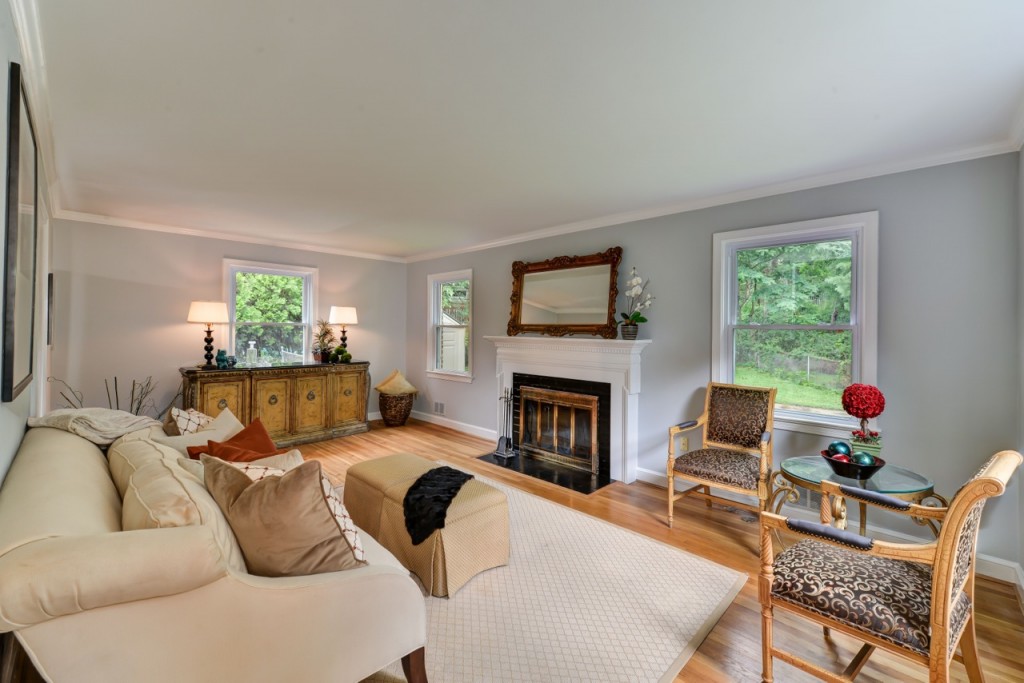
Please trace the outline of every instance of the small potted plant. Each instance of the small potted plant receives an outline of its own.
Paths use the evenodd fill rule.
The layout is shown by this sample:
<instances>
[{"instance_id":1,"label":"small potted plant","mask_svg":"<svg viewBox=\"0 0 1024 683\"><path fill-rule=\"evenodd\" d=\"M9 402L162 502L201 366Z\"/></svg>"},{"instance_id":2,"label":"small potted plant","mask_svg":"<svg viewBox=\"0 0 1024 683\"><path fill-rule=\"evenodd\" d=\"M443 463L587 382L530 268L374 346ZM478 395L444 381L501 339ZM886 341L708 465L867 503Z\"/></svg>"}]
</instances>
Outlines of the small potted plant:
<instances>
[{"instance_id":1,"label":"small potted plant","mask_svg":"<svg viewBox=\"0 0 1024 683\"><path fill-rule=\"evenodd\" d=\"M649 322L642 312L651 306L655 297L646 291L650 280L645 281L639 276L635 267L631 269L630 277L627 281L625 294L627 301L627 311L619 313L623 320L619 323L623 340L636 340L639 324Z\"/></svg>"},{"instance_id":2,"label":"small potted plant","mask_svg":"<svg viewBox=\"0 0 1024 683\"><path fill-rule=\"evenodd\" d=\"M883 394L876 386L856 383L845 388L842 395L842 404L845 411L852 416L860 419L860 428L851 432L854 450L868 452L873 456L877 457L881 449L881 437L879 432L868 429L868 420L877 417L885 410L885 399Z\"/></svg>"},{"instance_id":3,"label":"small potted plant","mask_svg":"<svg viewBox=\"0 0 1024 683\"><path fill-rule=\"evenodd\" d=\"M314 333L314 342L312 346L312 350L315 361L325 363L329 362L329 358L331 351L336 339L333 329L325 319L319 319L316 324L316 329Z\"/></svg>"}]
</instances>

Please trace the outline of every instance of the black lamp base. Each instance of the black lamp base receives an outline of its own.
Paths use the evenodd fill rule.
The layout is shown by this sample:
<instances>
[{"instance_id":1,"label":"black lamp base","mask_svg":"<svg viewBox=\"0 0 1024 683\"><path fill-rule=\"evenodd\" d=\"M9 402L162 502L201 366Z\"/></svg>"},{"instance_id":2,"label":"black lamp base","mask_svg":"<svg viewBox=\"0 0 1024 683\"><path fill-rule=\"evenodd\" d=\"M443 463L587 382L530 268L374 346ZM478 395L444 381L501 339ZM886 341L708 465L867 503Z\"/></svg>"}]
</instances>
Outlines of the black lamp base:
<instances>
[{"instance_id":1,"label":"black lamp base","mask_svg":"<svg viewBox=\"0 0 1024 683\"><path fill-rule=\"evenodd\" d=\"M212 327L208 326L205 332L205 339L204 337L205 345L205 359L206 363L203 367L203 369L213 369L217 367L212 362L214 357L213 350L213 334Z\"/></svg>"}]
</instances>

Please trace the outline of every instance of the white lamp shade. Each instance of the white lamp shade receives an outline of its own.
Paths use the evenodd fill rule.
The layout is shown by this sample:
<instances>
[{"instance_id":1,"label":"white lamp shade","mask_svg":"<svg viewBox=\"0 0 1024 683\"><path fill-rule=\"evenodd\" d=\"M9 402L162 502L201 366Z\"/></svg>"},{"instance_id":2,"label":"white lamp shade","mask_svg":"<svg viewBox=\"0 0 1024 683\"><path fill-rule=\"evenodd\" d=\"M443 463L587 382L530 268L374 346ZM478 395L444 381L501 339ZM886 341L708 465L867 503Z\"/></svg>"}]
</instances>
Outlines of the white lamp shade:
<instances>
[{"instance_id":1,"label":"white lamp shade","mask_svg":"<svg viewBox=\"0 0 1024 683\"><path fill-rule=\"evenodd\" d=\"M329 324L352 325L358 324L357 312L355 307L332 306L329 315Z\"/></svg>"},{"instance_id":2,"label":"white lamp shade","mask_svg":"<svg viewBox=\"0 0 1024 683\"><path fill-rule=\"evenodd\" d=\"M187 321L191 323L200 323L209 325L217 323L225 323L229 322L227 307L226 302L200 301L192 301L189 311Z\"/></svg>"}]
</instances>

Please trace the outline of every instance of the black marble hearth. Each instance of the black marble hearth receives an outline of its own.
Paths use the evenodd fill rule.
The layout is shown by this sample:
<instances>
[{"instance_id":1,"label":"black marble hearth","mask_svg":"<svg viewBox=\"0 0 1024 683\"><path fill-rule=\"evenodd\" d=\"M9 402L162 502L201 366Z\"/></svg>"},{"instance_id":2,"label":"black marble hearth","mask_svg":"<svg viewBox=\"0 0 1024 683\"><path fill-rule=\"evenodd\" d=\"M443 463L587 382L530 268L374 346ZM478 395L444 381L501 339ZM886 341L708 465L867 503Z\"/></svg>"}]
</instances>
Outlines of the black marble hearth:
<instances>
[{"instance_id":1,"label":"black marble hearth","mask_svg":"<svg viewBox=\"0 0 1024 683\"><path fill-rule=\"evenodd\" d=\"M515 455L509 458L504 458L492 453L477 457L484 461L585 494L590 494L611 483L609 476L594 475L579 469L529 457L522 457Z\"/></svg>"}]
</instances>

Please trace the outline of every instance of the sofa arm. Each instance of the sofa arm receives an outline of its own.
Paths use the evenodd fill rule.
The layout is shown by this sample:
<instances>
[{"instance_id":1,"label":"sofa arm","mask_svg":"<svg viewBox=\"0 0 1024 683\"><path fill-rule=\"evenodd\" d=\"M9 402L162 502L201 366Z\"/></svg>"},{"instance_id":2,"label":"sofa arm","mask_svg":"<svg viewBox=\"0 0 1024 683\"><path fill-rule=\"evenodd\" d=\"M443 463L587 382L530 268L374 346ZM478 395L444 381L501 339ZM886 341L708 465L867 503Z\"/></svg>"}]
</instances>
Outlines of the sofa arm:
<instances>
[{"instance_id":1,"label":"sofa arm","mask_svg":"<svg viewBox=\"0 0 1024 683\"><path fill-rule=\"evenodd\" d=\"M215 581L226 574L225 561L209 528L196 526L175 528L138 530L92 535L55 537L32 542L13 549L0 558L0 632L19 629L58 617L100 607L186 592Z\"/></svg>"},{"instance_id":2,"label":"sofa arm","mask_svg":"<svg viewBox=\"0 0 1024 683\"><path fill-rule=\"evenodd\" d=\"M47 680L104 683L111 681L144 681L152 683L243 681L250 683L277 683L281 681L360 681L426 644L426 602L419 585L403 570L381 564L310 576L266 578L231 572L213 583L174 596L119 604L48 621L20 631L19 637Z\"/></svg>"}]
</instances>

